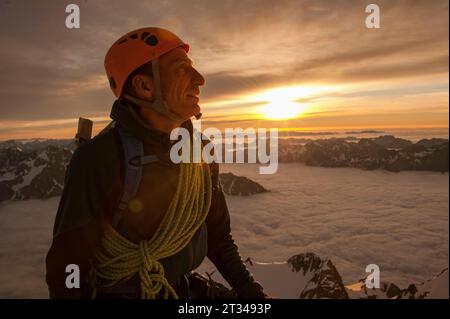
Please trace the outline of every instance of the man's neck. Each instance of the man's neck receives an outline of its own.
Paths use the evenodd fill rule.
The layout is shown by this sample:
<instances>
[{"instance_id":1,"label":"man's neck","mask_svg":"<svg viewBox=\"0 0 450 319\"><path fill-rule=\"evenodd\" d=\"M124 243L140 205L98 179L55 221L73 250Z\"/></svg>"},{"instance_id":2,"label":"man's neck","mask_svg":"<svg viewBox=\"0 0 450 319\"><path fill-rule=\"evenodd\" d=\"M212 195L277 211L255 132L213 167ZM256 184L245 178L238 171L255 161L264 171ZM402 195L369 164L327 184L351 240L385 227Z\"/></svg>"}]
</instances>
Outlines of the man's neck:
<instances>
[{"instance_id":1,"label":"man's neck","mask_svg":"<svg viewBox=\"0 0 450 319\"><path fill-rule=\"evenodd\" d=\"M146 108L140 108L136 113L145 125L152 129L156 130L170 134L175 128L180 127L182 123L174 121L164 116Z\"/></svg>"}]
</instances>

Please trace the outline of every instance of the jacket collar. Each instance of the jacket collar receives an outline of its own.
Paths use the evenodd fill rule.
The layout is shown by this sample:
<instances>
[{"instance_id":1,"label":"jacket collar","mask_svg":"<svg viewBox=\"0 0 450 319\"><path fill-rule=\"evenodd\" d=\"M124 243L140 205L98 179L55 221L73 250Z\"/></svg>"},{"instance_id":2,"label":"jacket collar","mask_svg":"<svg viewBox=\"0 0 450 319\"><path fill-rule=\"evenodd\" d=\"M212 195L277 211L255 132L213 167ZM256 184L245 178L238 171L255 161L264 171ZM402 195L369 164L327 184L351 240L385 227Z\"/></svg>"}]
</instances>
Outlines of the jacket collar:
<instances>
[{"instance_id":1,"label":"jacket collar","mask_svg":"<svg viewBox=\"0 0 450 319\"><path fill-rule=\"evenodd\" d=\"M123 100L116 100L113 105L111 111L110 116L115 122L123 127L136 137L140 139L146 144L150 144L167 150L170 149L171 143L170 138L170 134L158 130L143 126L135 118L130 109L134 106L130 102ZM182 123L182 127L186 128L192 135L193 127L191 120L190 119Z\"/></svg>"}]
</instances>

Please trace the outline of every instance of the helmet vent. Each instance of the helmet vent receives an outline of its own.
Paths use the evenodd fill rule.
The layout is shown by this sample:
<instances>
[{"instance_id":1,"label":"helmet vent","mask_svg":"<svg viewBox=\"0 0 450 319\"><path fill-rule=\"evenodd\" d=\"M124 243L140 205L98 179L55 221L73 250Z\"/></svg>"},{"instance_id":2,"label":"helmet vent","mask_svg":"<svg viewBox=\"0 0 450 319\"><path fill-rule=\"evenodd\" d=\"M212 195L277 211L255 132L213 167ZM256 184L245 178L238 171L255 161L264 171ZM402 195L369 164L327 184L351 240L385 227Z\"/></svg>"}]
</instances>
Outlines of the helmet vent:
<instances>
[{"instance_id":1,"label":"helmet vent","mask_svg":"<svg viewBox=\"0 0 450 319\"><path fill-rule=\"evenodd\" d=\"M151 33L147 32L143 32L141 35L141 40L143 40Z\"/></svg>"},{"instance_id":2,"label":"helmet vent","mask_svg":"<svg viewBox=\"0 0 450 319\"><path fill-rule=\"evenodd\" d=\"M134 34L133 34L129 37L132 39L137 39L138 35L136 33Z\"/></svg>"},{"instance_id":3,"label":"helmet vent","mask_svg":"<svg viewBox=\"0 0 450 319\"><path fill-rule=\"evenodd\" d=\"M158 40L155 35L152 35L146 39L145 42L147 44L151 46L156 46L158 44Z\"/></svg>"},{"instance_id":4,"label":"helmet vent","mask_svg":"<svg viewBox=\"0 0 450 319\"><path fill-rule=\"evenodd\" d=\"M127 38L124 39L119 42L118 41L118 45L122 44L127 41Z\"/></svg>"}]
</instances>

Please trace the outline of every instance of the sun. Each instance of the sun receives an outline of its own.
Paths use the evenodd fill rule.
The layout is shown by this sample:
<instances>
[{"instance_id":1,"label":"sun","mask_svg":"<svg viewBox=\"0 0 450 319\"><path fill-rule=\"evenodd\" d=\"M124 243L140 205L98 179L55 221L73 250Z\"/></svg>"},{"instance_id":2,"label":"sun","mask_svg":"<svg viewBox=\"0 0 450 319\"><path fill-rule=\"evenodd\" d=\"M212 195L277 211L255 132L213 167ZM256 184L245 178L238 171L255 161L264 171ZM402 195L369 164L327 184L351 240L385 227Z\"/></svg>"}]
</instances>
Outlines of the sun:
<instances>
[{"instance_id":1,"label":"sun","mask_svg":"<svg viewBox=\"0 0 450 319\"><path fill-rule=\"evenodd\" d=\"M313 87L297 86L293 86L291 87L287 87L277 88L265 91L256 95L256 100L262 102L263 104L258 111L264 118L274 120L280 120L298 117L305 113L307 106L306 104L298 101L300 99L313 94L319 90Z\"/></svg>"},{"instance_id":2,"label":"sun","mask_svg":"<svg viewBox=\"0 0 450 319\"><path fill-rule=\"evenodd\" d=\"M267 119L279 120L293 118L297 117L304 113L305 109L306 108L304 104L282 99L278 99L280 100L275 100L266 104L261 108L261 112L263 116Z\"/></svg>"}]
</instances>

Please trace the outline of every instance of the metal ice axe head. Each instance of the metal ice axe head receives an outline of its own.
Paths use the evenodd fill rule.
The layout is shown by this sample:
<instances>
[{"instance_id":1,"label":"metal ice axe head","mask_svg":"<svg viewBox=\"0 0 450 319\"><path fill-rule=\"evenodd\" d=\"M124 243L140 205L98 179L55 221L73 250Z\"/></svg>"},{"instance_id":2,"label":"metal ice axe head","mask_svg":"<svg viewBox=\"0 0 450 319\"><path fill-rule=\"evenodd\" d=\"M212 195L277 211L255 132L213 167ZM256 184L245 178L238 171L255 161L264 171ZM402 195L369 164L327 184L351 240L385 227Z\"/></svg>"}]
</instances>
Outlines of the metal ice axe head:
<instances>
[{"instance_id":1,"label":"metal ice axe head","mask_svg":"<svg viewBox=\"0 0 450 319\"><path fill-rule=\"evenodd\" d=\"M92 133L93 121L90 120L85 118L80 117L78 123L78 130L75 136L75 142L78 146L84 142L90 140L92 135Z\"/></svg>"}]
</instances>

